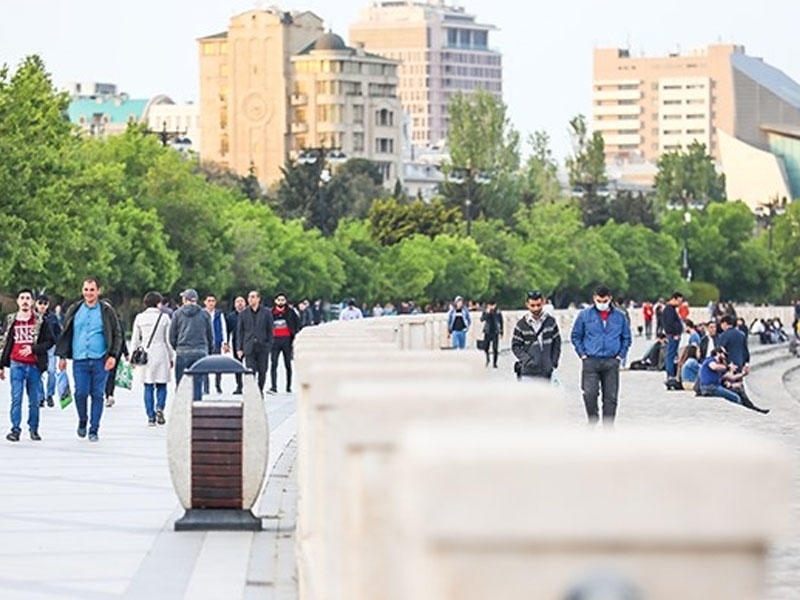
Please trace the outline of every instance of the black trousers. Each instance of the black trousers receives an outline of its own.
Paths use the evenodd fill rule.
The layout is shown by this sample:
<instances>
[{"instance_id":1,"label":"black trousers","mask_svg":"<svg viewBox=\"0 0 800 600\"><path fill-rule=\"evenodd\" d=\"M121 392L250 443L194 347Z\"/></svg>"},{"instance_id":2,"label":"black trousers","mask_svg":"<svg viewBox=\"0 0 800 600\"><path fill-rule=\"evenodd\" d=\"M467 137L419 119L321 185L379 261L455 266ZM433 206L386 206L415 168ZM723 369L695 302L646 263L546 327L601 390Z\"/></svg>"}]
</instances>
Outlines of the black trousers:
<instances>
[{"instance_id":1,"label":"black trousers","mask_svg":"<svg viewBox=\"0 0 800 600\"><path fill-rule=\"evenodd\" d=\"M222 374L218 373L215 376L215 387L218 392L221 391L221 380ZM204 379L203 386L203 392L207 395L209 392L209 377L207 374ZM213 348L211 354L216 355L221 354L221 344L217 344L215 343Z\"/></svg>"},{"instance_id":2,"label":"black trousers","mask_svg":"<svg viewBox=\"0 0 800 600\"><path fill-rule=\"evenodd\" d=\"M602 387L602 415L604 423L613 423L617 408L619 381L619 361L615 358L596 358L588 357L582 361L581 384L586 412L590 424L599 421L598 406L598 396Z\"/></svg>"},{"instance_id":3,"label":"black trousers","mask_svg":"<svg viewBox=\"0 0 800 600\"><path fill-rule=\"evenodd\" d=\"M292 337L274 337L271 352L271 365L270 369L271 379L271 390L277 390L277 365L278 357L283 353L283 359L286 375L286 388L288 392L291 388L292 374L292 368L291 364L292 356Z\"/></svg>"},{"instance_id":4,"label":"black trousers","mask_svg":"<svg viewBox=\"0 0 800 600\"><path fill-rule=\"evenodd\" d=\"M252 369L256 375L259 391L263 393L263 389L266 381L266 374L269 362L270 348L265 344L255 343L250 353L245 356L247 368Z\"/></svg>"},{"instance_id":5,"label":"black trousers","mask_svg":"<svg viewBox=\"0 0 800 600\"><path fill-rule=\"evenodd\" d=\"M495 334L491 336L487 335L484 335L485 344L486 364L489 365L490 355L491 350L493 361L493 366L497 367L498 360L498 356L499 336Z\"/></svg>"}]
</instances>

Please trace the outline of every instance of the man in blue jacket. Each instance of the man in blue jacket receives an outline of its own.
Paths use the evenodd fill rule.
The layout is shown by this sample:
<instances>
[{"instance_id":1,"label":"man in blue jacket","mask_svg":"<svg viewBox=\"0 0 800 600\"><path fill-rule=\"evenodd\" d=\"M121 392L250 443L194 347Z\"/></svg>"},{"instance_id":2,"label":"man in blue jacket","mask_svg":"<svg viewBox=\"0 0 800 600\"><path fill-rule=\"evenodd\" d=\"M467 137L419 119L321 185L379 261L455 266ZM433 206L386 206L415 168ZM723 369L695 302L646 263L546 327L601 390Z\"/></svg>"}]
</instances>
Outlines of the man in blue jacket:
<instances>
[{"instance_id":1,"label":"man in blue jacket","mask_svg":"<svg viewBox=\"0 0 800 600\"><path fill-rule=\"evenodd\" d=\"M612 305L612 295L608 287L601 285L596 288L593 297L593 305L581 311L574 324L571 334L571 341L576 352L582 361L581 382L583 397L589 423L594 424L599 420L598 407L598 395L602 386L602 416L605 424L613 424L616 414L619 383L619 366L625 359L631 344L631 333L629 324L623 312Z\"/></svg>"}]
</instances>

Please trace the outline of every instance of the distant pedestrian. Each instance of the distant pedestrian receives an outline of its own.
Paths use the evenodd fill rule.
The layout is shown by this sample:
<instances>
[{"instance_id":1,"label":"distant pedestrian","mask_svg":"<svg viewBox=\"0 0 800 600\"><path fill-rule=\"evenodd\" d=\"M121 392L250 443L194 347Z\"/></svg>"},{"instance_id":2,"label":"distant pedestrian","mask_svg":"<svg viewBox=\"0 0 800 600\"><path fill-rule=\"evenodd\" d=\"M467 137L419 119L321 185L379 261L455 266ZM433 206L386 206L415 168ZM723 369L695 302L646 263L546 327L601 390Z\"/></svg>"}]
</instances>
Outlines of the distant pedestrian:
<instances>
[{"instance_id":1,"label":"distant pedestrian","mask_svg":"<svg viewBox=\"0 0 800 600\"><path fill-rule=\"evenodd\" d=\"M213 333L211 320L207 312L198 305L198 295L195 289L190 288L181 293L183 305L174 312L170 327L169 336L169 343L175 351L175 383L177 389L179 385L185 370L189 369L194 363L208 355L213 347ZM204 377L198 376L192 376L193 392L192 398L196 401L202 399Z\"/></svg>"},{"instance_id":2,"label":"distant pedestrian","mask_svg":"<svg viewBox=\"0 0 800 600\"><path fill-rule=\"evenodd\" d=\"M123 343L123 335L118 315L109 302L100 299L101 289L96 279L90 277L83 281L82 300L74 303L66 311L63 330L56 346L56 354L59 358L58 371L65 371L68 357L73 359L74 401L78 415L77 435L82 438L88 436L89 442L99 441L99 428L104 406L104 392L108 372L114 368ZM87 400L91 395L91 409L87 413Z\"/></svg>"},{"instance_id":3,"label":"distant pedestrian","mask_svg":"<svg viewBox=\"0 0 800 600\"><path fill-rule=\"evenodd\" d=\"M205 310L206 310L212 323L213 339L213 344L210 354L218 354L227 353L229 349L227 342L228 333L227 330L227 320L224 314L217 307L217 297L213 294L207 294L204 301ZM222 394L221 381L222 374L218 372L215 376L215 390L217 394ZM204 393L208 393L210 385L209 377L205 376L203 384Z\"/></svg>"},{"instance_id":4,"label":"distant pedestrian","mask_svg":"<svg viewBox=\"0 0 800 600\"><path fill-rule=\"evenodd\" d=\"M47 406L52 407L54 406L53 396L55 395L56 383L56 369L55 346L53 345L48 351L47 378L46 389L40 377L39 386L40 407L44 406L46 401ZM54 312L50 310L50 305L49 298L44 294L38 294L36 301L36 310L42 317L45 322L51 329L52 337L54 341L58 339L61 333L61 324L58 318Z\"/></svg>"},{"instance_id":5,"label":"distant pedestrian","mask_svg":"<svg viewBox=\"0 0 800 600\"><path fill-rule=\"evenodd\" d=\"M648 340L652 339L653 331L654 307L649 301L645 301L642 305L642 311L644 326L644 334L646 339Z\"/></svg>"},{"instance_id":6,"label":"distant pedestrian","mask_svg":"<svg viewBox=\"0 0 800 600\"><path fill-rule=\"evenodd\" d=\"M526 307L528 311L516 324L512 339L512 351L517 360L515 369L518 379L526 377L550 379L554 370L558 368L561 350L561 340L559 328L555 318L544 311L545 301L543 295L537 291L532 291L527 294Z\"/></svg>"},{"instance_id":7,"label":"distant pedestrian","mask_svg":"<svg viewBox=\"0 0 800 600\"><path fill-rule=\"evenodd\" d=\"M488 368L490 361L490 353L491 351L493 368L498 368L498 353L499 339L503 334L503 330L504 326L502 313L499 309L495 300L489 300L484 310L481 315L481 322L483 322L483 338L485 357L485 364Z\"/></svg>"},{"instance_id":8,"label":"distant pedestrian","mask_svg":"<svg viewBox=\"0 0 800 600\"><path fill-rule=\"evenodd\" d=\"M662 316L664 333L667 335L667 345L665 365L666 374L668 379L675 379L677 375L677 359L679 343L683 332L683 324L677 310L683 300L683 293L675 291L665 305Z\"/></svg>"},{"instance_id":9,"label":"distant pedestrian","mask_svg":"<svg viewBox=\"0 0 800 600\"><path fill-rule=\"evenodd\" d=\"M292 374L293 342L295 337L300 328L299 318L293 309L288 304L286 295L282 293L277 293L273 301L272 315L273 323L273 341L270 353L270 368L271 382L270 393L277 393L277 360L282 354L286 377L286 392L291 393Z\"/></svg>"},{"instance_id":10,"label":"distant pedestrian","mask_svg":"<svg viewBox=\"0 0 800 600\"><path fill-rule=\"evenodd\" d=\"M260 292L253 290L248 293L247 307L239 313L238 319L236 341L236 352L238 357L245 360L248 368L253 370L257 378L257 383L259 391L263 397L263 392L273 339L273 321L271 311L262 305Z\"/></svg>"},{"instance_id":11,"label":"distant pedestrian","mask_svg":"<svg viewBox=\"0 0 800 600\"><path fill-rule=\"evenodd\" d=\"M347 307L340 311L339 320L345 321L354 320L358 320L363 319L363 315L361 310L357 306L355 299L350 299L347 304Z\"/></svg>"},{"instance_id":12,"label":"distant pedestrian","mask_svg":"<svg viewBox=\"0 0 800 600\"><path fill-rule=\"evenodd\" d=\"M447 316L447 322L448 332L451 337L451 344L454 349L464 349L466 346L466 341L467 333L471 325L471 319L469 311L465 305L462 296L456 296L451 306Z\"/></svg>"},{"instance_id":13,"label":"distant pedestrian","mask_svg":"<svg viewBox=\"0 0 800 600\"><path fill-rule=\"evenodd\" d=\"M241 362L242 358L238 356L235 350L237 346L237 332L239 315L246 307L246 302L243 296L237 296L234 301L234 309L227 314L227 331L228 337L226 341L228 346L232 351L232 356ZM236 387L233 393L237 395L241 394L243 385L242 373L235 373L235 377Z\"/></svg>"},{"instance_id":14,"label":"distant pedestrian","mask_svg":"<svg viewBox=\"0 0 800 600\"><path fill-rule=\"evenodd\" d=\"M148 425L165 424L164 414L171 371L174 365L175 353L169 341L171 317L160 309L161 295L155 291L150 291L144 297L143 302L145 309L134 318L131 348L144 347L148 357L146 364L135 367L141 370L144 386L143 399Z\"/></svg>"},{"instance_id":15,"label":"distant pedestrian","mask_svg":"<svg viewBox=\"0 0 800 600\"><path fill-rule=\"evenodd\" d=\"M48 361L48 352L55 342L51 328L45 321L44 316L33 311L33 291L25 287L17 293L17 311L8 316L0 346L0 381L5 379L5 366L10 368L11 398L10 413L11 429L5 438L13 443L19 441L21 430L22 406L23 390L28 394L28 427L31 440L42 441L39 432L39 419L41 376L47 369Z\"/></svg>"},{"instance_id":16,"label":"distant pedestrian","mask_svg":"<svg viewBox=\"0 0 800 600\"><path fill-rule=\"evenodd\" d=\"M598 396L602 388L602 416L605 424L614 424L618 404L619 378L619 367L626 357L631 344L631 332L628 322L623 313L612 305L612 294L608 287L601 285L596 288L593 297L593 305L584 309L578 314L571 333L571 339L574 349L582 361L581 374L581 385L585 407L589 423L596 423L599 419Z\"/></svg>"}]
</instances>

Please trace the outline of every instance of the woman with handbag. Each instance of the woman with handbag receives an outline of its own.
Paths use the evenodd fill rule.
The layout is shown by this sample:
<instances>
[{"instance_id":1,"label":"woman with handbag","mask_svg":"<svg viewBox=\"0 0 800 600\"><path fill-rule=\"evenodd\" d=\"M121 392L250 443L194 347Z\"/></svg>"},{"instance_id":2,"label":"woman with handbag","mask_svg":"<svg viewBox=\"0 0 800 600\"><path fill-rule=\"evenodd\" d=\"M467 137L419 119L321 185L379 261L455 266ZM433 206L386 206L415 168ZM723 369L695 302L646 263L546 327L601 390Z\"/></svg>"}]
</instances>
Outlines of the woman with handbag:
<instances>
[{"instance_id":1,"label":"woman with handbag","mask_svg":"<svg viewBox=\"0 0 800 600\"><path fill-rule=\"evenodd\" d=\"M149 426L165 423L164 413L167 394L167 386L174 361L174 351L169 343L170 316L158 309L163 297L158 292L150 291L144 297L143 302L146 308L136 316L133 326L133 335L130 347L134 349L131 355L132 362L142 369L144 386L144 404Z\"/></svg>"}]
</instances>

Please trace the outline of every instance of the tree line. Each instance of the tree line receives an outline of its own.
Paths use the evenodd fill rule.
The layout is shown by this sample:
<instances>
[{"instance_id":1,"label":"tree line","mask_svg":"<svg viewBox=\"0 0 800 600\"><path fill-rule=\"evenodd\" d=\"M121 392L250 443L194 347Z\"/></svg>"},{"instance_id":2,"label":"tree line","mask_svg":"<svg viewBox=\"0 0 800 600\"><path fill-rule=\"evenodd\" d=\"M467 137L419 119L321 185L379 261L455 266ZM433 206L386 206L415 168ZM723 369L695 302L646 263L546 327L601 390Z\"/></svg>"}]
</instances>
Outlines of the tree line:
<instances>
[{"instance_id":1,"label":"tree line","mask_svg":"<svg viewBox=\"0 0 800 600\"><path fill-rule=\"evenodd\" d=\"M451 101L450 162L441 167L447 176L469 167L468 178L446 177L439 197L428 203L382 187L380 174L369 161L353 159L335 169L329 182L320 183L320 165L285 164L283 179L271 189L261 190L253 173L242 176L163 146L136 124L121 135L102 138L82 136L66 118L67 96L56 91L41 59L31 55L13 71L7 66L0 70L0 201L5 219L0 244L0 291L8 295L27 285L58 296L75 297L86 274L99 278L105 293L125 313L136 308L144 292L153 289L172 294L190 286L226 300L255 287L266 294L281 290L293 298L356 298L367 303L408 300L423 304L460 296L495 300L506 306L518 306L527 289L541 289L559 305L585 300L592 286L602 281L627 298L655 298L679 288L703 301L719 296L732 300L773 301L788 299L800 289L800 212L794 204L772 224L772 248L746 205L720 197L719 182L702 147L669 159L670 177L660 176L654 194L601 194L604 175L596 136L581 135L581 118L571 124L577 145L568 165L571 183L582 191L579 195L563 191L546 134L539 132L529 137L530 157L522 161L519 136L505 117L505 106L483 92ZM665 209L678 187L705 199L685 232L682 212ZM694 279L690 285L681 278L682 235L686 234ZM466 198L470 197L471 236L465 236ZM692 174L679 181L681 159Z\"/></svg>"}]
</instances>

